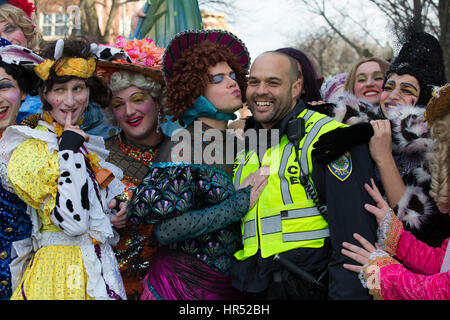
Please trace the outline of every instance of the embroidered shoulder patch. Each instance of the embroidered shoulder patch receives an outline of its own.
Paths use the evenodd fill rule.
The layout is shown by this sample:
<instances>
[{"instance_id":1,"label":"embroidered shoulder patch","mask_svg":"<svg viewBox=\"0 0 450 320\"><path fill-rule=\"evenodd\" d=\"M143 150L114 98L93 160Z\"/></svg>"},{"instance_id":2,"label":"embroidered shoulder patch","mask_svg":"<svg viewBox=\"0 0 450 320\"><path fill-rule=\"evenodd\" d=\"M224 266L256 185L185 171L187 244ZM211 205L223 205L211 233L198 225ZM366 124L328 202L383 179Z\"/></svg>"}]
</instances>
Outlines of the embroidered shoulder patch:
<instances>
[{"instance_id":1,"label":"embroidered shoulder patch","mask_svg":"<svg viewBox=\"0 0 450 320\"><path fill-rule=\"evenodd\" d=\"M349 152L346 152L344 155L328 164L328 168L333 175L339 179L339 180L344 181L349 177L352 171L352 162L351 157Z\"/></svg>"}]
</instances>

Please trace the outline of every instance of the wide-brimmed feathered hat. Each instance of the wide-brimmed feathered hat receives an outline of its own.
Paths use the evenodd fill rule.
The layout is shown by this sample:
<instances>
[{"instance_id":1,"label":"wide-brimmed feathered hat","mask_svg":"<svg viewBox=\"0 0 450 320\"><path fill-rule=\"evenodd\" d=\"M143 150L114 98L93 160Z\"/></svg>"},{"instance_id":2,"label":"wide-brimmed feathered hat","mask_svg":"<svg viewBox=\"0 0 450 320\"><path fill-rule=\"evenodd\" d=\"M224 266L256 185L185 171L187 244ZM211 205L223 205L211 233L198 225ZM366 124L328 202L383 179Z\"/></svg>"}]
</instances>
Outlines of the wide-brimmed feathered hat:
<instances>
[{"instance_id":1,"label":"wide-brimmed feathered hat","mask_svg":"<svg viewBox=\"0 0 450 320\"><path fill-rule=\"evenodd\" d=\"M220 44L228 48L231 52L237 56L239 62L245 70L248 70L250 63L250 55L243 41L233 34L225 30L215 29L210 29L206 30L189 30L178 33L169 43L163 56L162 63L162 71L166 83L170 80L173 74L173 67L176 60L181 57L184 50L202 42L207 41L214 43Z\"/></svg>"},{"instance_id":2,"label":"wide-brimmed feathered hat","mask_svg":"<svg viewBox=\"0 0 450 320\"><path fill-rule=\"evenodd\" d=\"M395 73L400 75L407 74L414 76L418 81L420 85L420 93L417 105L426 105L432 96L433 87L440 87L446 83L446 77L442 50L438 40L431 35L425 32L419 32L409 29L405 33L401 49L388 68L384 82L385 84L390 74Z\"/></svg>"},{"instance_id":3,"label":"wide-brimmed feathered hat","mask_svg":"<svg viewBox=\"0 0 450 320\"><path fill-rule=\"evenodd\" d=\"M127 41L123 37L119 36L115 44L99 45L96 55L98 58L96 74L108 81L111 74L118 70L127 70L143 74L164 85L165 84L161 73L162 57L165 49L157 46L152 39L136 39Z\"/></svg>"}]
</instances>

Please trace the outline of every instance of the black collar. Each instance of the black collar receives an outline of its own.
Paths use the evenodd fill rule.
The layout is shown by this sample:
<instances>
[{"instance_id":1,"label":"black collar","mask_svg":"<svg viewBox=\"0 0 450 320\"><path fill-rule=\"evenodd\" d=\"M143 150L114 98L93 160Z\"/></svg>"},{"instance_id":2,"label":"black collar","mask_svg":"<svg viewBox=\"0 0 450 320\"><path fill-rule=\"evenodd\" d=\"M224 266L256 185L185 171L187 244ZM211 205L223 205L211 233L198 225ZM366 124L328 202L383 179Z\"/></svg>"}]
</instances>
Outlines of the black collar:
<instances>
[{"instance_id":1,"label":"black collar","mask_svg":"<svg viewBox=\"0 0 450 320\"><path fill-rule=\"evenodd\" d=\"M285 132L288 122L293 119L296 119L301 112L306 108L306 106L302 99L298 99L296 104L294 108L279 121L270 129L268 130L267 139L267 145L270 149L271 140L271 136L270 131L275 129L279 130L279 138L281 139ZM262 125L258 122L252 116L247 119L245 123L244 132L249 129L253 129L258 130L264 129ZM260 145L259 140L259 136L257 133L258 145ZM246 146L247 148L247 143Z\"/></svg>"},{"instance_id":2,"label":"black collar","mask_svg":"<svg viewBox=\"0 0 450 320\"><path fill-rule=\"evenodd\" d=\"M297 103L293 109L284 117L273 126L269 131L273 129L279 129L280 131L280 137L283 135L286 129L287 124L289 120L297 118L300 113L306 108L306 106L302 99L297 99ZM246 120L244 130L245 131L249 129L254 129L258 130L263 129L263 127L260 123L255 120L253 116L252 116L247 119Z\"/></svg>"}]
</instances>

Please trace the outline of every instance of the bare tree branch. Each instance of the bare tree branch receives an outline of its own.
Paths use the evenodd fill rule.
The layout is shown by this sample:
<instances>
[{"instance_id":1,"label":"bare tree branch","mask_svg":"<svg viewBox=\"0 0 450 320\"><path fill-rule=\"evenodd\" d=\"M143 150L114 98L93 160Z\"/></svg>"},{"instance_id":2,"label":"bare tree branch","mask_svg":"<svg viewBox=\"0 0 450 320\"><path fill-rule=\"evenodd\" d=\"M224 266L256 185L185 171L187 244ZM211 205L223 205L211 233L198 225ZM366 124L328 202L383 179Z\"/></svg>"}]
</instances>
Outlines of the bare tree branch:
<instances>
[{"instance_id":1,"label":"bare tree branch","mask_svg":"<svg viewBox=\"0 0 450 320\"><path fill-rule=\"evenodd\" d=\"M372 56L371 52L366 48L360 46L349 38L344 34L340 30L331 20L325 13L325 0L322 0L322 6L319 5L317 1L312 2L315 6L311 5L311 1L306 0L302 0L304 4L308 9L311 12L322 17L331 29L340 37L347 43L362 57L367 57Z\"/></svg>"},{"instance_id":2,"label":"bare tree branch","mask_svg":"<svg viewBox=\"0 0 450 320\"><path fill-rule=\"evenodd\" d=\"M344 12L340 11L339 12L339 13L343 18L351 20L354 24L358 25L364 32L367 36L371 38L375 43L381 47L383 46L379 41L379 40L375 38L371 32L361 23L357 21L350 15Z\"/></svg>"}]
</instances>

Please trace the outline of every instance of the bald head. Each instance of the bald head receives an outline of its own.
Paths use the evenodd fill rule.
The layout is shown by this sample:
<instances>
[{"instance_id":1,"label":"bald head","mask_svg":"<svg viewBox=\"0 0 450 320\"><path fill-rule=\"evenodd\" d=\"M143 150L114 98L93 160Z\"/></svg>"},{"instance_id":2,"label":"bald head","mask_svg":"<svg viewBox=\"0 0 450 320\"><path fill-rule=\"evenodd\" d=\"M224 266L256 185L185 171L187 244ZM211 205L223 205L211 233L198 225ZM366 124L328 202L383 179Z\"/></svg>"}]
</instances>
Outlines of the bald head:
<instances>
[{"instance_id":1,"label":"bald head","mask_svg":"<svg viewBox=\"0 0 450 320\"><path fill-rule=\"evenodd\" d=\"M254 117L264 128L269 129L276 123L282 119L288 112L294 108L301 89L300 83L298 79L298 69L296 61L283 53L270 51L262 54L257 57L253 63L250 70L247 91L247 99L248 105Z\"/></svg>"},{"instance_id":2,"label":"bald head","mask_svg":"<svg viewBox=\"0 0 450 320\"><path fill-rule=\"evenodd\" d=\"M288 55L282 52L274 51L266 51L258 56L256 59L257 59L263 56L268 55L280 56L286 58L287 68L286 70L289 80L293 83L298 79L299 75L298 64L296 60Z\"/></svg>"}]
</instances>

